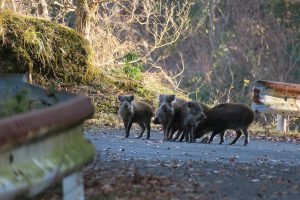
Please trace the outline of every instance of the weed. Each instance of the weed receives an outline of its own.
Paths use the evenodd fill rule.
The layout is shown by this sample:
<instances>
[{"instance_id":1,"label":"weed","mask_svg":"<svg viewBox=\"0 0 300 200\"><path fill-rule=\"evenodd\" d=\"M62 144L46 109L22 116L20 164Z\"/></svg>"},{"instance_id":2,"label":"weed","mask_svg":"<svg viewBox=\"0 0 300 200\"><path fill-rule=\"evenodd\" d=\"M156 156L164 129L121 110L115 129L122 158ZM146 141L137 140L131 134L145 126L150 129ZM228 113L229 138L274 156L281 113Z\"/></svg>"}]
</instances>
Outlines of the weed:
<instances>
[{"instance_id":1,"label":"weed","mask_svg":"<svg viewBox=\"0 0 300 200\"><path fill-rule=\"evenodd\" d=\"M123 70L126 75L130 78L134 80L140 80L141 78L141 70L143 69L143 65L138 61L139 59L139 57L137 53L135 52L131 52L127 54L126 54L124 58L124 62L125 64Z\"/></svg>"}]
</instances>

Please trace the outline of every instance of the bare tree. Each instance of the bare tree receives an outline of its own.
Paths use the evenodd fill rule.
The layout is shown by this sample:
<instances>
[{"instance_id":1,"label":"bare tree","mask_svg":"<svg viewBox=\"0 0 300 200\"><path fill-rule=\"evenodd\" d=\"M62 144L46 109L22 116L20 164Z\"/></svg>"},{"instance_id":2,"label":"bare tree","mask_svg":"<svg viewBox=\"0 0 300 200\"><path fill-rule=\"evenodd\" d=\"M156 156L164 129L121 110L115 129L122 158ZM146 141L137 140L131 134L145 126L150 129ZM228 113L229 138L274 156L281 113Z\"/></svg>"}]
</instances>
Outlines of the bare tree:
<instances>
[{"instance_id":1,"label":"bare tree","mask_svg":"<svg viewBox=\"0 0 300 200\"><path fill-rule=\"evenodd\" d=\"M133 51L139 54L139 59L132 62L143 62L148 68L154 68L160 70L165 77L174 87L178 87L179 82L175 84L176 80L169 74L164 71L164 64L163 60L167 57L165 47L169 46L176 43L180 37L187 37L189 33L188 31L190 23L189 18L190 11L192 4L192 0L182 1L148 0L110 0L98 2L98 9L95 10L96 16L90 32L91 41L95 51L98 65L102 67L109 66L124 66L123 58L126 53ZM180 74L185 67L181 64L179 71ZM174 75L178 79L180 76Z\"/></svg>"},{"instance_id":2,"label":"bare tree","mask_svg":"<svg viewBox=\"0 0 300 200\"><path fill-rule=\"evenodd\" d=\"M49 19L48 5L46 1L47 0L39 0L38 8L38 12L39 16L42 16L44 18Z\"/></svg>"},{"instance_id":3,"label":"bare tree","mask_svg":"<svg viewBox=\"0 0 300 200\"><path fill-rule=\"evenodd\" d=\"M57 14L52 18L52 20L57 21L59 21L64 24L65 22L65 17L66 17L68 13L73 12L76 10L76 6L73 4L72 0L64 0L61 2L59 2L55 0L53 3L53 7L57 10Z\"/></svg>"},{"instance_id":4,"label":"bare tree","mask_svg":"<svg viewBox=\"0 0 300 200\"><path fill-rule=\"evenodd\" d=\"M178 40L182 33L188 29L189 25L189 16L191 5L191 1L183 1L185 2L177 1L151 0L134 0L132 1L117 1L116 3L117 7L123 15L120 16L120 20L124 22L122 27L120 28L127 33L127 37L132 37L132 39L136 39L140 42L137 45L141 52L142 51L145 58L151 55L152 52L163 47L174 44Z\"/></svg>"},{"instance_id":5,"label":"bare tree","mask_svg":"<svg viewBox=\"0 0 300 200\"><path fill-rule=\"evenodd\" d=\"M95 18L95 16L99 3L98 1L90 0L77 0L76 5L77 7L75 12L76 14L76 30L83 35L86 39L90 39L90 35L91 29L92 24Z\"/></svg>"},{"instance_id":6,"label":"bare tree","mask_svg":"<svg viewBox=\"0 0 300 200\"><path fill-rule=\"evenodd\" d=\"M95 42L93 45L99 47L95 49L102 52L96 55L105 55L109 50L112 56L110 60L104 60L101 56L101 61L98 62L100 66L110 65L118 66L122 66L124 53L134 51L140 55L140 59L133 62L143 62L148 66L161 70L169 82L173 82L173 80L163 69L163 60L167 57L166 52L162 53L164 48L176 43L180 37L188 37L189 21L189 15L192 4L192 0L182 1L148 0L117 0L113 1L101 1L99 4L99 11L96 24L102 30L92 29L97 31L91 35L93 35L93 41L101 41L101 45ZM101 39L104 37L109 38L109 41ZM98 34L101 38L96 39ZM179 73L181 73L182 69L179 69ZM172 83L175 86L176 88L176 84Z\"/></svg>"}]
</instances>

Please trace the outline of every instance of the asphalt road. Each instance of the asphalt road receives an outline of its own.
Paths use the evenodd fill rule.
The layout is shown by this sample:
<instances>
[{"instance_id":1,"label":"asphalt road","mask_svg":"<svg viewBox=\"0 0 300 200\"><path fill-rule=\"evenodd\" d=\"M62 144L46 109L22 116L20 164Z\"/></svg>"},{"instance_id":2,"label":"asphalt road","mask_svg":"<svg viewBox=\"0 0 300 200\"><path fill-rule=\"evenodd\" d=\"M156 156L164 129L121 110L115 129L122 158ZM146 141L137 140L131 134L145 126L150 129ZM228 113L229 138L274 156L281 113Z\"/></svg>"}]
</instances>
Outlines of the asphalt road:
<instances>
[{"instance_id":1,"label":"asphalt road","mask_svg":"<svg viewBox=\"0 0 300 200\"><path fill-rule=\"evenodd\" d=\"M141 139L136 139L137 134L131 134L129 138L124 138L124 130L108 129L110 130L86 130L85 135L96 146L97 154L94 160L85 170L85 176L87 180L86 188L89 199L136 200L220 200L239 200L268 199L277 200L281 199L300 200L300 145L292 142L275 142L264 140L251 139L248 146L243 146L243 137L234 145L228 145L233 138L227 138L223 145L218 144L220 138L216 137L212 144L176 142L163 141L162 132L152 131L150 140L145 140L146 135Z\"/></svg>"},{"instance_id":2,"label":"asphalt road","mask_svg":"<svg viewBox=\"0 0 300 200\"><path fill-rule=\"evenodd\" d=\"M130 138L124 138L124 130L109 129L111 130L86 131L86 136L94 145L104 160L109 161L112 157L113 159L117 158L123 160L133 159L156 160L166 161L179 160L209 161L207 162L215 161L225 163L231 162L240 163L259 163L274 164L293 165L297 166L300 165L300 144L289 142L274 142L266 140L262 140L250 139L250 142L248 146L243 146L244 140L243 135L235 145L228 145L233 138L226 138L225 142L221 145L218 144L219 140L218 136L215 137L213 143L209 144L200 143L200 141L194 143L163 141L163 137L162 132L152 131L150 140L145 139L146 135L141 139L136 139L137 135L137 130L133 130L129 137Z\"/></svg>"}]
</instances>

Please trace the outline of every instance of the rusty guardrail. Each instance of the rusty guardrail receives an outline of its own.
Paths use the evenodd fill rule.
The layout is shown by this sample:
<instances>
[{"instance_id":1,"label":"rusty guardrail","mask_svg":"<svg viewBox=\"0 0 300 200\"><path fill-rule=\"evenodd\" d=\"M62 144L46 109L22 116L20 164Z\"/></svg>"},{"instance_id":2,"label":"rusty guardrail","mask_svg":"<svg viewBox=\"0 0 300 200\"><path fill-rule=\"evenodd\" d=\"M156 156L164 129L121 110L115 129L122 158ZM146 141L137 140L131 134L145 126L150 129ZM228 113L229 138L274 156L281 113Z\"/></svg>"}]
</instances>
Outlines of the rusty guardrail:
<instances>
[{"instance_id":1,"label":"rusty guardrail","mask_svg":"<svg viewBox=\"0 0 300 200\"><path fill-rule=\"evenodd\" d=\"M253 92L252 109L255 111L270 114L277 114L277 128L280 130L285 130L286 122L285 116L295 116L300 117L300 85L280 82L276 82L261 80L254 82L253 88Z\"/></svg>"},{"instance_id":2,"label":"rusty guardrail","mask_svg":"<svg viewBox=\"0 0 300 200\"><path fill-rule=\"evenodd\" d=\"M95 152L93 145L84 138L82 124L84 120L92 116L94 112L94 108L90 100L84 96L78 96L71 94L59 92L52 92L50 96L48 91L23 81L23 76L17 75L0 75L0 97L9 98L14 96L24 89L28 91L28 102L41 102L45 108L34 109L28 112L0 119L0 200L6 200L13 199L17 197L32 197L45 189L50 185L55 182L62 179L66 176L79 171L86 163L92 160ZM75 188L70 188L70 182L64 180L64 195L65 199L83 199L83 189L82 185L71 185L79 188L81 194L72 194ZM82 174L78 174L77 179L82 179ZM71 176L72 183L74 177Z\"/></svg>"}]
</instances>

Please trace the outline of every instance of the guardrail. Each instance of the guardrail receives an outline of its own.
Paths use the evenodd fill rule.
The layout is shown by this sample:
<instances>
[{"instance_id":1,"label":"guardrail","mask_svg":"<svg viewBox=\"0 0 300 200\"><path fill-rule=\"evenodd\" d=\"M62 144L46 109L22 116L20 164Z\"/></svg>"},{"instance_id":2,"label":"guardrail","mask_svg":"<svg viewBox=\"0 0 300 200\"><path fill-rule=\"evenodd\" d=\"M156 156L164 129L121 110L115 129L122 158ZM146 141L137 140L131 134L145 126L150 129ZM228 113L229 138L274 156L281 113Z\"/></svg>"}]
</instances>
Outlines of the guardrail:
<instances>
[{"instance_id":1,"label":"guardrail","mask_svg":"<svg viewBox=\"0 0 300 200\"><path fill-rule=\"evenodd\" d=\"M280 82L276 82L260 80L254 83L253 88L253 92L252 109L255 111L270 114L277 114L277 129L279 130L286 131L286 116L295 116L300 117L300 85Z\"/></svg>"},{"instance_id":2,"label":"guardrail","mask_svg":"<svg viewBox=\"0 0 300 200\"><path fill-rule=\"evenodd\" d=\"M0 200L9 200L18 197L32 197L44 190L53 183L63 179L64 200L84 199L83 190L83 177L80 171L85 164L92 160L95 153L95 149L91 143L84 138L82 124L84 120L91 117L94 112L94 108L89 98L61 92L51 92L27 83L23 81L23 75L0 75L0 97L3 99L8 99L16 95L21 91L27 90L28 105L31 110L27 112L0 119Z\"/></svg>"}]
</instances>

